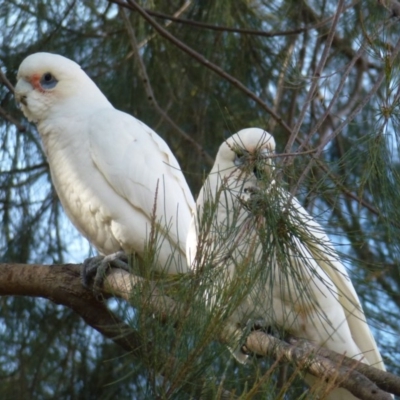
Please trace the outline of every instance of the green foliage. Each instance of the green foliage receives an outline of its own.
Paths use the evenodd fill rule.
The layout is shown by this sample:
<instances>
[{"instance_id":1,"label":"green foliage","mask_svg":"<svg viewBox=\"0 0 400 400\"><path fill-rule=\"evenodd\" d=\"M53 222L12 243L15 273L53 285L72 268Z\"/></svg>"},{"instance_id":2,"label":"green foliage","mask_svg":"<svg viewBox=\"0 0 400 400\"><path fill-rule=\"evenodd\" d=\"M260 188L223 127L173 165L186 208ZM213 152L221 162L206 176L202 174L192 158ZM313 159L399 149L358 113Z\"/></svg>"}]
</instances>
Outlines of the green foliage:
<instances>
[{"instance_id":1,"label":"green foliage","mask_svg":"<svg viewBox=\"0 0 400 400\"><path fill-rule=\"evenodd\" d=\"M299 148L301 154L276 159L281 171L281 183L294 192L311 214L325 227L345 260L389 369L399 374L400 356L398 349L400 297L399 245L400 241L399 86L398 36L399 24L378 2L369 0L345 7L335 27L333 18L338 6L336 1L256 0L193 1L178 16L190 21L238 29L234 32L156 18L170 33L242 83L273 111L278 119L235 86L161 36L136 12L125 10L134 29L156 102L175 124L171 124L148 98L127 30L117 6L104 0L88 1L11 0L0 6L0 67L5 77L14 85L19 64L29 54L39 51L59 53L78 62L117 108L132 114L156 130L167 142L177 157L193 192L196 197L219 146L224 138L245 127L257 126L269 130L276 138L278 153L292 153ZM1 298L0 311L0 399L103 399L160 398L187 399L194 382L201 382L209 398L221 398L222 389L233 392L245 399L272 399L280 391L272 360L254 360L247 366L236 365L223 345L214 340L221 325L217 318L204 312L201 302L195 304L198 310L177 326L160 321L138 306L133 310L119 302L112 305L129 324L154 345L147 360L138 361L84 324L73 312L41 299ZM81 260L89 254L89 247L66 219L51 183L48 166L35 127L27 122L15 105L12 93L0 75L0 256L1 262L40 263L60 263ZM181 0L139 2L145 8L172 16L184 5ZM162 354L173 354L178 361L174 368L164 368L164 379L151 367L164 360ZM173 294L184 306L194 299L195 288ZM301 380L296 378L289 392L293 399L303 392ZM175 126L177 126L193 140L189 142ZM294 146L285 148L291 137Z\"/></svg>"}]
</instances>

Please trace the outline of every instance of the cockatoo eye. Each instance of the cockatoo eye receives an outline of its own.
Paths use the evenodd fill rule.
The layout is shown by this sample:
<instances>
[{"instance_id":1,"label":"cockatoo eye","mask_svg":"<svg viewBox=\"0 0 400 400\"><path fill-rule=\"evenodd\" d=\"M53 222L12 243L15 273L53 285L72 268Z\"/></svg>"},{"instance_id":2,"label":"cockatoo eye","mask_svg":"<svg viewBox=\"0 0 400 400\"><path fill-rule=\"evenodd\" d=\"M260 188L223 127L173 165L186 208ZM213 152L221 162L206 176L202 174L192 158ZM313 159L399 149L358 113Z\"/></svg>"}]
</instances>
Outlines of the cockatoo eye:
<instances>
[{"instance_id":1,"label":"cockatoo eye","mask_svg":"<svg viewBox=\"0 0 400 400\"><path fill-rule=\"evenodd\" d=\"M257 180L261 180L263 175L262 172L262 170L256 166L253 167L253 172Z\"/></svg>"},{"instance_id":2,"label":"cockatoo eye","mask_svg":"<svg viewBox=\"0 0 400 400\"><path fill-rule=\"evenodd\" d=\"M50 72L44 73L40 81L40 85L45 89L50 89L54 88L57 85L58 81Z\"/></svg>"},{"instance_id":3,"label":"cockatoo eye","mask_svg":"<svg viewBox=\"0 0 400 400\"><path fill-rule=\"evenodd\" d=\"M236 149L235 152L235 158L234 163L236 166L240 166L244 164L245 157L246 153L244 150L240 149Z\"/></svg>"}]
</instances>

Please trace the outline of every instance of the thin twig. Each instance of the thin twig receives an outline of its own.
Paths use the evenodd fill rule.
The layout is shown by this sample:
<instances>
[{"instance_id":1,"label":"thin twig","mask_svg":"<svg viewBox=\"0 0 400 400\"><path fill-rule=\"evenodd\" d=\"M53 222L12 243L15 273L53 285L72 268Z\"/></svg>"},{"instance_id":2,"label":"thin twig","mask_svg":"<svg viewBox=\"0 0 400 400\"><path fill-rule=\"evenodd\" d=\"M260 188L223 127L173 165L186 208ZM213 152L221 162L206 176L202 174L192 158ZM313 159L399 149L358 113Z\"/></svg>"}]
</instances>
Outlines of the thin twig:
<instances>
[{"instance_id":1,"label":"thin twig","mask_svg":"<svg viewBox=\"0 0 400 400\"><path fill-rule=\"evenodd\" d=\"M377 3L381 5L385 8L390 12L391 12L391 17L399 17L400 15L400 3L396 0L377 0Z\"/></svg>"},{"instance_id":2,"label":"thin twig","mask_svg":"<svg viewBox=\"0 0 400 400\"><path fill-rule=\"evenodd\" d=\"M3 118L11 123L17 127L18 131L22 132L26 132L26 127L23 125L6 111L1 107L0 108L0 114ZM9 89L10 92L14 94L15 90L13 85L11 83L7 78L1 69L0 70L0 80L3 84L5 86Z\"/></svg>"},{"instance_id":3,"label":"thin twig","mask_svg":"<svg viewBox=\"0 0 400 400\"><path fill-rule=\"evenodd\" d=\"M212 30L223 32L227 32L266 37L288 36L301 33L319 28L325 25L331 21L333 17L329 17L322 21L313 25L303 27L295 29L283 31L274 31L270 32L257 30L238 28L234 28L201 22L196 21L187 19L179 18L148 9L144 9L148 14L153 16L159 18L170 20L178 23L187 24L198 28L202 28ZM122 1L120 0L111 0L115 3L121 5Z\"/></svg>"},{"instance_id":4,"label":"thin twig","mask_svg":"<svg viewBox=\"0 0 400 400\"><path fill-rule=\"evenodd\" d=\"M291 153L279 153L268 155L268 158L274 158L291 157L296 157L300 155L307 155L315 153L318 150L316 149L308 149L310 150L300 152L296 151Z\"/></svg>"},{"instance_id":5,"label":"thin twig","mask_svg":"<svg viewBox=\"0 0 400 400\"><path fill-rule=\"evenodd\" d=\"M318 159L325 147L327 143L337 136L341 132L344 127L348 125L370 100L373 95L377 92L381 85L386 75L386 71L384 68L380 73L375 83L367 95L364 96L362 101L359 104L337 128L321 142L315 155L312 157L300 176L291 192L294 195L297 191L303 181L310 170L314 162ZM393 63L398 54L400 50L400 39L393 50L389 59L389 63Z\"/></svg>"},{"instance_id":6,"label":"thin twig","mask_svg":"<svg viewBox=\"0 0 400 400\"><path fill-rule=\"evenodd\" d=\"M276 86L276 91L273 102L273 111L277 113L279 109L280 104L282 100L284 91L285 80L288 68L290 64L290 60L293 54L295 47L296 38L289 38L288 41L287 47L285 47L283 52L284 56L284 59L282 63L282 67L279 73L278 80ZM269 122L268 130L271 132L275 131L276 120L272 119Z\"/></svg>"},{"instance_id":7,"label":"thin twig","mask_svg":"<svg viewBox=\"0 0 400 400\"><path fill-rule=\"evenodd\" d=\"M179 17L182 13L186 11L187 9L191 4L191 0L187 0L173 15L173 17ZM140 42L137 47L140 49L141 48L144 46L152 39L158 34L154 33L145 39ZM171 20L167 22L164 25L166 28L172 24L174 22Z\"/></svg>"},{"instance_id":8,"label":"thin twig","mask_svg":"<svg viewBox=\"0 0 400 400\"><path fill-rule=\"evenodd\" d=\"M321 56L318 64L315 70L314 77L312 80L311 85L304 103L291 134L286 145L285 150L289 153L297 136L299 132L310 103L314 96L315 91L318 85L320 77L327 61L331 48L333 40L335 36L336 28L343 9L344 4L344 0L339 0L332 24L329 31L327 39L326 38L324 49Z\"/></svg>"},{"instance_id":9,"label":"thin twig","mask_svg":"<svg viewBox=\"0 0 400 400\"><path fill-rule=\"evenodd\" d=\"M291 135L291 128L286 123L281 116L276 113L260 98L256 94L250 90L238 80L218 66L207 59L204 56L182 42L165 29L159 24L141 7L133 0L127 0L129 3L117 3L122 6L131 9L136 10L149 24L153 26L155 30L159 32L159 34L171 42L181 50L188 54L200 63L208 68L239 89L264 109L269 114Z\"/></svg>"},{"instance_id":10,"label":"thin twig","mask_svg":"<svg viewBox=\"0 0 400 400\"><path fill-rule=\"evenodd\" d=\"M331 109L335 105L338 98L342 94L342 90L347 79L358 60L361 60L361 69L364 65L362 57L366 50L365 42L370 42L372 38L366 37L364 41L347 66L344 72L341 73L341 79L337 88L329 104L324 113L310 131L307 137L301 144L298 149L305 148L309 142L311 138L320 128L326 119L330 114ZM343 109L349 109L350 105L355 103L355 99L356 98L352 97L341 111L336 115L344 114ZM361 80L362 74L357 74L358 84L361 84ZM375 36L376 36L380 33L379 29Z\"/></svg>"},{"instance_id":11,"label":"thin twig","mask_svg":"<svg viewBox=\"0 0 400 400\"><path fill-rule=\"evenodd\" d=\"M320 28L329 23L333 18L332 16L325 19L312 25L285 31L274 31L270 32L250 29L229 27L206 23L182 18L178 18L177 14L170 15L148 9L144 9L148 14L158 18L165 19L179 23L190 25L195 27L223 32L239 33L239 34L259 36L267 37L288 36L297 34ZM125 3L121 0L108 0L111 2L121 6L125 6ZM361 0L356 0L345 7L345 9L351 8Z\"/></svg>"},{"instance_id":12,"label":"thin twig","mask_svg":"<svg viewBox=\"0 0 400 400\"><path fill-rule=\"evenodd\" d=\"M0 116L4 119L15 125L19 132L24 132L26 131L26 127L23 125L16 119L7 112L0 106Z\"/></svg>"},{"instance_id":13,"label":"thin twig","mask_svg":"<svg viewBox=\"0 0 400 400\"><path fill-rule=\"evenodd\" d=\"M10 175L28 172L31 172L35 170L45 168L47 167L48 169L48 164L47 162L44 162L30 166L22 168L17 168L4 171L0 171L0 175Z\"/></svg>"},{"instance_id":14,"label":"thin twig","mask_svg":"<svg viewBox=\"0 0 400 400\"><path fill-rule=\"evenodd\" d=\"M7 78L4 73L3 73L0 68L0 81L8 88L10 92L14 93L14 88L10 81Z\"/></svg>"},{"instance_id":15,"label":"thin twig","mask_svg":"<svg viewBox=\"0 0 400 400\"><path fill-rule=\"evenodd\" d=\"M206 161L209 165L213 165L214 160L204 149L201 145L179 127L160 106L155 98L149 77L147 73L146 67L140 55L140 54L136 38L133 28L126 14L125 9L121 7L120 12L125 24L129 37L134 55L138 63L140 76L144 85L147 96L147 99L161 116L189 143L193 146Z\"/></svg>"}]
</instances>

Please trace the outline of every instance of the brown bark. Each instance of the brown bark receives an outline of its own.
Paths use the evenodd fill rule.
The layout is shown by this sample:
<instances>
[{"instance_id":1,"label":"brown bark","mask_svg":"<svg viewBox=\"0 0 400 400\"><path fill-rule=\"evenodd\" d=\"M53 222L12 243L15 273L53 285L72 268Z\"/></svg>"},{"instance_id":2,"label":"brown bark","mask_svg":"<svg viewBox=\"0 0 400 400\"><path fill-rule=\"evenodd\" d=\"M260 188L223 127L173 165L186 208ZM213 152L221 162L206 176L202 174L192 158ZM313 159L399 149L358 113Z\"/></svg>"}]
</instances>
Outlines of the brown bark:
<instances>
[{"instance_id":1,"label":"brown bark","mask_svg":"<svg viewBox=\"0 0 400 400\"><path fill-rule=\"evenodd\" d=\"M87 324L135 356L143 360L143 349L149 350L148 343L143 343L143 338L136 332L108 310L104 302L100 300L89 290L82 285L80 274L80 265L72 264L56 265L0 264L0 296L20 296L41 297L70 308L84 319ZM325 380L334 377L336 383L345 388L361 399L387 400L392 398L381 389L400 395L400 379L392 374L371 367L325 349L318 349L307 341L291 339L290 344L259 331L254 331L247 337L246 346L248 350L258 355L271 356L276 359L292 363L299 369ZM146 311L157 316L163 321L176 321L185 316L180 307L170 298L159 291L155 284L121 270L111 270L105 279L102 294L107 297L114 296L130 302L132 290L141 291L145 288L146 298ZM173 357L157 354L158 359L165 359L165 364L174 365ZM226 391L226 398L231 398L232 394ZM193 392L194 388L192 384L188 391ZM201 390L201 383L197 390Z\"/></svg>"}]
</instances>

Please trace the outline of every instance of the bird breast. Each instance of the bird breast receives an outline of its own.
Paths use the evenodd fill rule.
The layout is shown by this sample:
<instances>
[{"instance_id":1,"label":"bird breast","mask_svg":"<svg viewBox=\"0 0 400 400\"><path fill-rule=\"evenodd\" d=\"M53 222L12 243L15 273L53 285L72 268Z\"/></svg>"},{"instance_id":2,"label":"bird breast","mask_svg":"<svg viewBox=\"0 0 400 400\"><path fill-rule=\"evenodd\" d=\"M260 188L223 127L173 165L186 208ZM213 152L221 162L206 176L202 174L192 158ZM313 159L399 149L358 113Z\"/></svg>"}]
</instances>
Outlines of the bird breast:
<instances>
[{"instance_id":1,"label":"bird breast","mask_svg":"<svg viewBox=\"0 0 400 400\"><path fill-rule=\"evenodd\" d=\"M126 201L115 193L93 163L90 155L88 138L81 127L75 126L69 121L64 124L72 128L67 131L62 129L62 121L56 125L49 125L39 127L50 168L53 183L65 211L77 229L103 254L109 254L124 248L126 244L117 236L123 228L117 222L122 219L129 221L133 210ZM130 240L134 233L129 231L129 235L125 235L130 245L141 238Z\"/></svg>"}]
</instances>

